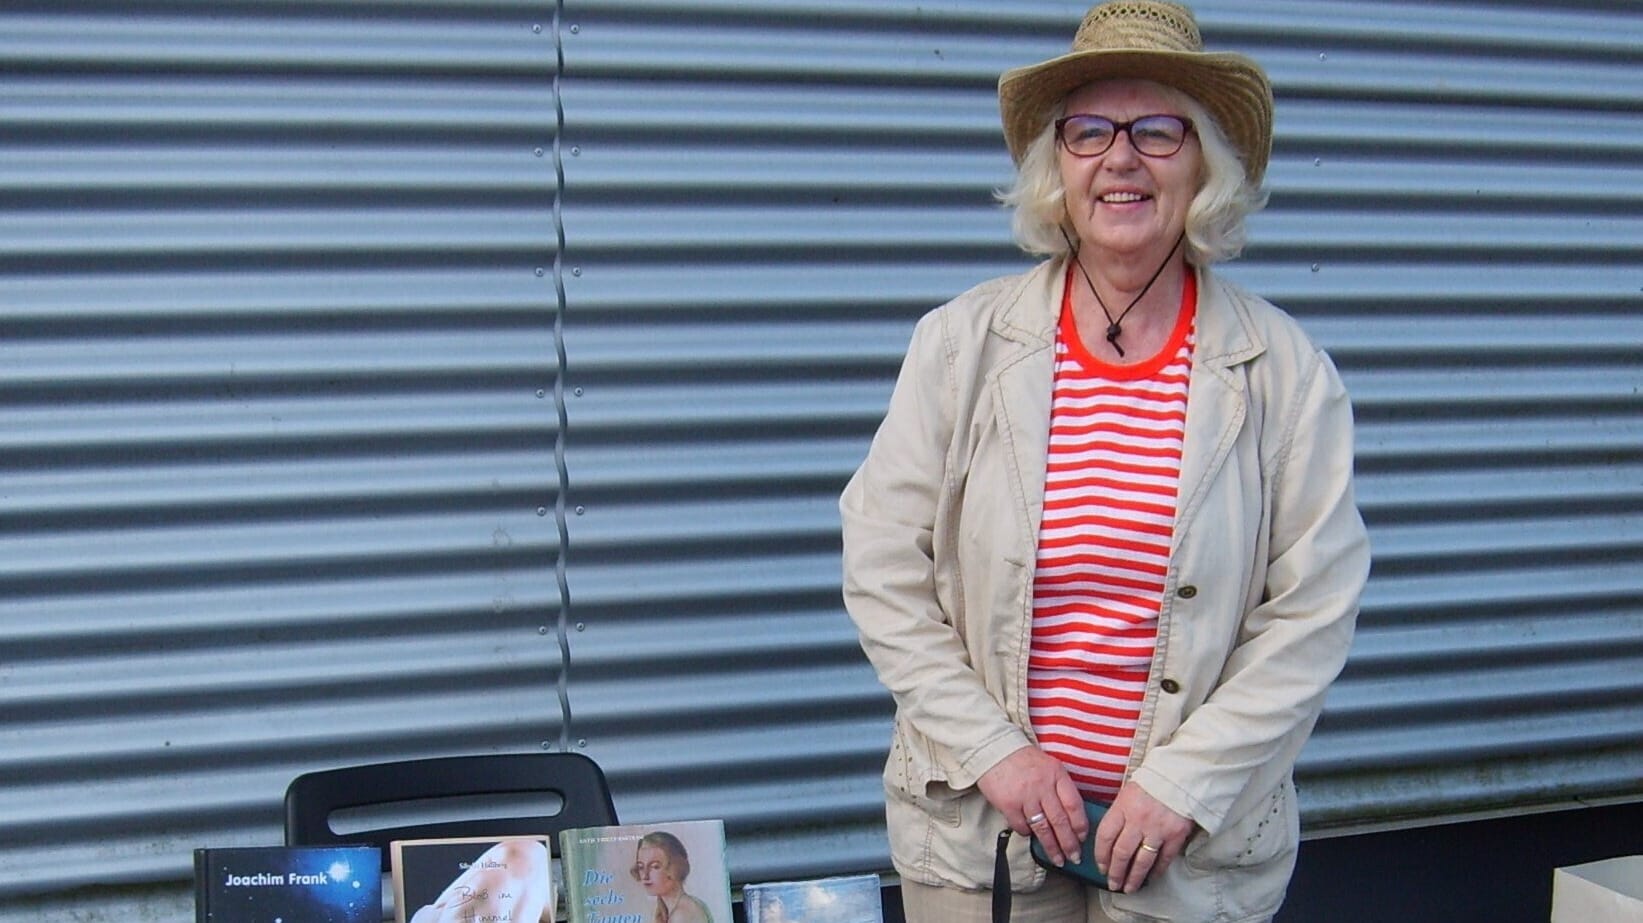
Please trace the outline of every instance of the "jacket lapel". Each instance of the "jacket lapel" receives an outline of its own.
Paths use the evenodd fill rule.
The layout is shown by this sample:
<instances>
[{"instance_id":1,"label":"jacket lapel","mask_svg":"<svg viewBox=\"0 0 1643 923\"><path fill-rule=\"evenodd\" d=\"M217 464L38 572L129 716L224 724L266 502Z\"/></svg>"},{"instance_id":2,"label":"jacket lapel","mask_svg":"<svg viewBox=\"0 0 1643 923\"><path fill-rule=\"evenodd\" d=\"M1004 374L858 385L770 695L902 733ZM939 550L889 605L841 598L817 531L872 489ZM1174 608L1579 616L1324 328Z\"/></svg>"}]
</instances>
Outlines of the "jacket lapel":
<instances>
[{"instance_id":1,"label":"jacket lapel","mask_svg":"<svg viewBox=\"0 0 1643 923\"><path fill-rule=\"evenodd\" d=\"M1178 549L1181 536L1186 534L1208 488L1225 461L1249 412L1244 364L1265 349L1253 333L1232 293L1207 269L1198 269L1198 293L1197 339L1188 396L1187 420L1178 492L1177 517L1171 551Z\"/></svg>"},{"instance_id":2,"label":"jacket lapel","mask_svg":"<svg viewBox=\"0 0 1643 923\"><path fill-rule=\"evenodd\" d=\"M1013 301L996 315L991 331L1002 345L988 378L994 391L995 424L1004 441L1012 489L1016 494L1017 506L1024 514L1028 549L1034 547L1041 522L1054 364L1054 339L1064 288L1065 260L1055 259L1039 265L1016 291Z\"/></svg>"}]
</instances>

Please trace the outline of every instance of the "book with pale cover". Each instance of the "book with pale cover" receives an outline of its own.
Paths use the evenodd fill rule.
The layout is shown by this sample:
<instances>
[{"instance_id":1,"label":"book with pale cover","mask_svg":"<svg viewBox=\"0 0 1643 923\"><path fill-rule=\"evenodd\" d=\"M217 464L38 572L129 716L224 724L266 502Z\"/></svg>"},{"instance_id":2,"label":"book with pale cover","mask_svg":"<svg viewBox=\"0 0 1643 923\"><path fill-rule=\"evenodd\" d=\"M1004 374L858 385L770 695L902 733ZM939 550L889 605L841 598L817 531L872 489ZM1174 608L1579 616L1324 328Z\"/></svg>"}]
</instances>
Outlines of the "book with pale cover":
<instances>
[{"instance_id":1,"label":"book with pale cover","mask_svg":"<svg viewBox=\"0 0 1643 923\"><path fill-rule=\"evenodd\" d=\"M807 880L748 884L742 892L747 923L884 923L880 877L874 874L860 874Z\"/></svg>"},{"instance_id":2,"label":"book with pale cover","mask_svg":"<svg viewBox=\"0 0 1643 923\"><path fill-rule=\"evenodd\" d=\"M553 923L555 906L549 835L506 837L434 838L395 841L390 845L396 923Z\"/></svg>"},{"instance_id":3,"label":"book with pale cover","mask_svg":"<svg viewBox=\"0 0 1643 923\"><path fill-rule=\"evenodd\" d=\"M724 824L719 819L578 828L561 832L560 840L567 923L732 923L731 893L725 858Z\"/></svg>"}]
</instances>

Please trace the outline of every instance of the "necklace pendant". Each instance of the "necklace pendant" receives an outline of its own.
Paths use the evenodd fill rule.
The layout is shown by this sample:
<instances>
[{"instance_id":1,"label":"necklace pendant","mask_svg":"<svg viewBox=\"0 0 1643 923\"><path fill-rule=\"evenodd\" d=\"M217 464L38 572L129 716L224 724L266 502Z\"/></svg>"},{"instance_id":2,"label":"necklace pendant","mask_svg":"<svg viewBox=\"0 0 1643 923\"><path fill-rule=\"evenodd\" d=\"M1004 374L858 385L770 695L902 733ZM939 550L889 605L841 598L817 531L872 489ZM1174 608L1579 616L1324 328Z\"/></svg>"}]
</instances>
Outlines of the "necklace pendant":
<instances>
[{"instance_id":1,"label":"necklace pendant","mask_svg":"<svg viewBox=\"0 0 1643 923\"><path fill-rule=\"evenodd\" d=\"M1125 352L1118 342L1120 336L1122 331L1120 325L1116 322L1112 322L1107 329L1105 338L1121 358L1125 356Z\"/></svg>"}]
</instances>

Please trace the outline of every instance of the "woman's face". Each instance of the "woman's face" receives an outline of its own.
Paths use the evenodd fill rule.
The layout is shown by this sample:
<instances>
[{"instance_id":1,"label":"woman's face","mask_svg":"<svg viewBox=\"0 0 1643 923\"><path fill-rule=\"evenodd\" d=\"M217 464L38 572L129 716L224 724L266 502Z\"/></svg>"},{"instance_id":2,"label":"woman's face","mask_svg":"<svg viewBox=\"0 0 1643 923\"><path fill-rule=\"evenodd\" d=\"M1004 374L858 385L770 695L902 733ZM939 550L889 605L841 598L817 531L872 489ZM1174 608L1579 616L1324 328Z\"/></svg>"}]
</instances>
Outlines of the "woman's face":
<instances>
[{"instance_id":1,"label":"woman's face","mask_svg":"<svg viewBox=\"0 0 1643 923\"><path fill-rule=\"evenodd\" d=\"M1135 150L1127 133L1120 131L1107 152L1091 157L1075 156L1058 143L1057 149L1068 214L1082 244L1110 258L1136 260L1144 264L1160 258L1175 243L1185 226L1188 209L1202 182L1203 159L1196 133L1189 132L1181 149L1169 157L1142 156ZM1145 115L1164 114L1187 117L1187 113L1157 84L1134 80L1106 80L1089 84L1067 95L1065 114L1095 114L1117 122L1126 122Z\"/></svg>"},{"instance_id":2,"label":"woman's face","mask_svg":"<svg viewBox=\"0 0 1643 923\"><path fill-rule=\"evenodd\" d=\"M646 892L654 896L671 896L679 890L681 884L673 874L668 854L660 848L652 846L645 846L637 849L636 862L638 869L638 880Z\"/></svg>"}]
</instances>

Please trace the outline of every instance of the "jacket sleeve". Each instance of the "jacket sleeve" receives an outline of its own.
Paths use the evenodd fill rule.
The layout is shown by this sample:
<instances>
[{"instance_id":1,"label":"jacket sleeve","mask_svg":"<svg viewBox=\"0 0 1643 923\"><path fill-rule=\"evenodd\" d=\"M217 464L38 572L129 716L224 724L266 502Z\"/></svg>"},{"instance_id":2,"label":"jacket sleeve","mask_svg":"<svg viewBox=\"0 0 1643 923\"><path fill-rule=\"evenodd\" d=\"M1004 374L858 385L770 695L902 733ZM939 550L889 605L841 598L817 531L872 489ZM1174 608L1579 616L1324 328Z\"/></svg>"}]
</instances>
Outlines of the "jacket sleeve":
<instances>
[{"instance_id":1,"label":"jacket sleeve","mask_svg":"<svg viewBox=\"0 0 1643 923\"><path fill-rule=\"evenodd\" d=\"M917 326L885 416L866 458L841 495L844 599L866 655L897 703L899 718L935 746L926 758L934 764L923 783L944 782L952 789L970 788L980 774L1029 741L1023 731L1011 722L972 666L965 639L961 634L962 614L946 611L941 599L963 606L957 587L938 588L937 560L956 551L936 544L955 530L938 528L938 518L947 515L948 468L956 417L955 357L943 332L943 310L928 314Z\"/></svg>"},{"instance_id":2,"label":"jacket sleeve","mask_svg":"<svg viewBox=\"0 0 1643 923\"><path fill-rule=\"evenodd\" d=\"M1231 652L1212 693L1183 722L1171 738L1148 752L1133 777L1145 790L1214 834L1239 796L1249 789L1264 793L1285 778L1317 719L1328 686L1344 667L1369 566L1368 538L1354 499L1352 417L1347 394L1327 355L1317 352L1286 410L1275 452L1263 452L1269 472L1270 508L1268 551L1260 602L1244 614Z\"/></svg>"}]
</instances>

